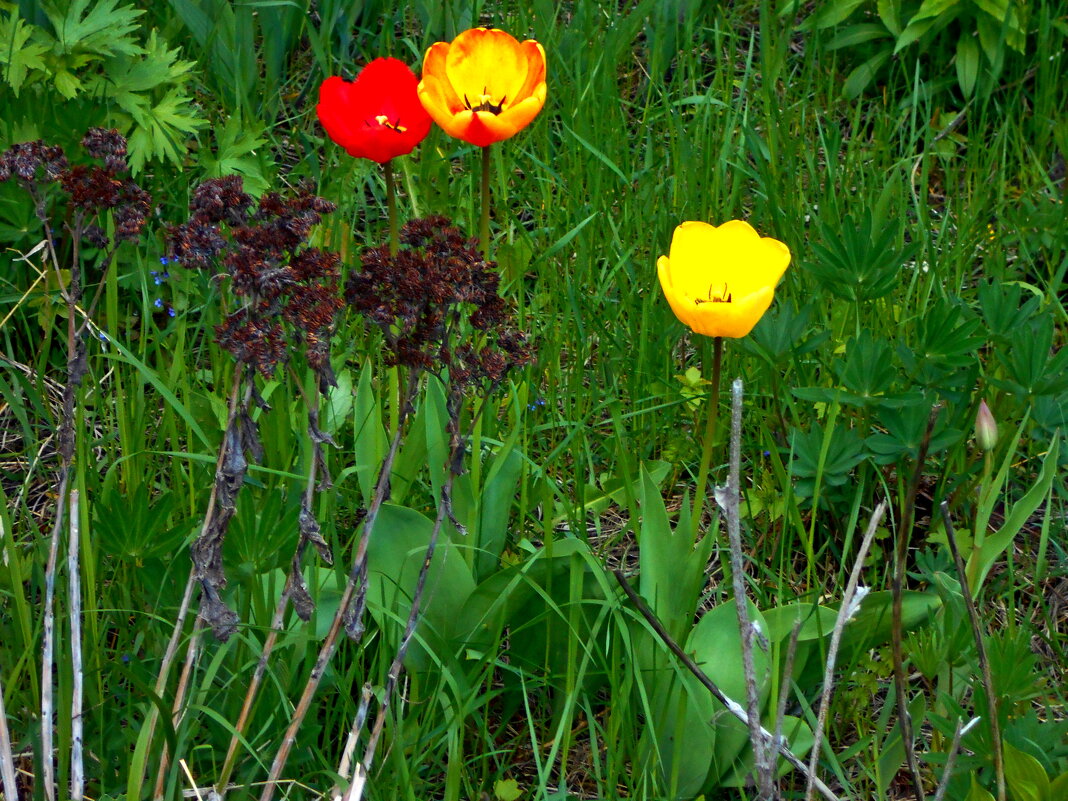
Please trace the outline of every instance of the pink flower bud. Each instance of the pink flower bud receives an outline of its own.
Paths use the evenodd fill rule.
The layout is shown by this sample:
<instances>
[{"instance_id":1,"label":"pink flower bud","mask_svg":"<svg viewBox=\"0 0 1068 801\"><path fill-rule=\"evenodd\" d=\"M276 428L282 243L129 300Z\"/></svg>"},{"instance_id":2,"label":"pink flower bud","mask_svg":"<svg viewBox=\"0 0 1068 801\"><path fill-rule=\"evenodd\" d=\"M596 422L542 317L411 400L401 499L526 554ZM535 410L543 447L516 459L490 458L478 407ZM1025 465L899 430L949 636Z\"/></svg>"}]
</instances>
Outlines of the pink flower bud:
<instances>
[{"instance_id":1,"label":"pink flower bud","mask_svg":"<svg viewBox=\"0 0 1068 801\"><path fill-rule=\"evenodd\" d=\"M985 451L991 451L995 447L998 436L998 430L996 422L986 402L982 399L977 413L975 425L975 435L978 446Z\"/></svg>"}]
</instances>

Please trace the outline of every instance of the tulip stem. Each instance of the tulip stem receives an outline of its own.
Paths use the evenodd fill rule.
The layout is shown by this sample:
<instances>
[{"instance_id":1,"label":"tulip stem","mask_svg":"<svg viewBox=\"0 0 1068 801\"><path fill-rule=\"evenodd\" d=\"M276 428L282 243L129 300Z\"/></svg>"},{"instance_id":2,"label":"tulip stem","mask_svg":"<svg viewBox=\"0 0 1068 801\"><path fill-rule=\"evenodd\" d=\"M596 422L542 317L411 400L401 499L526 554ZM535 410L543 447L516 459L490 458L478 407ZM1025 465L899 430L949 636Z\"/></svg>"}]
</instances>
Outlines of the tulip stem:
<instances>
[{"instance_id":1,"label":"tulip stem","mask_svg":"<svg viewBox=\"0 0 1068 801\"><path fill-rule=\"evenodd\" d=\"M490 171L491 159L490 146L481 147L482 155L481 188L480 246L484 260L489 260L489 229L490 207Z\"/></svg>"},{"instance_id":2,"label":"tulip stem","mask_svg":"<svg viewBox=\"0 0 1068 801\"><path fill-rule=\"evenodd\" d=\"M392 158L383 164L386 189L387 209L389 225L390 243L390 254L395 256L399 250L399 234L396 205L395 179L393 171Z\"/></svg>"},{"instance_id":3,"label":"tulip stem","mask_svg":"<svg viewBox=\"0 0 1068 801\"><path fill-rule=\"evenodd\" d=\"M703 512L708 475L710 470L712 453L715 437L717 422L720 387L723 337L713 337L713 354L711 390L708 402L708 411L702 445L702 452L695 492L694 506L695 516L699 517Z\"/></svg>"}]
</instances>

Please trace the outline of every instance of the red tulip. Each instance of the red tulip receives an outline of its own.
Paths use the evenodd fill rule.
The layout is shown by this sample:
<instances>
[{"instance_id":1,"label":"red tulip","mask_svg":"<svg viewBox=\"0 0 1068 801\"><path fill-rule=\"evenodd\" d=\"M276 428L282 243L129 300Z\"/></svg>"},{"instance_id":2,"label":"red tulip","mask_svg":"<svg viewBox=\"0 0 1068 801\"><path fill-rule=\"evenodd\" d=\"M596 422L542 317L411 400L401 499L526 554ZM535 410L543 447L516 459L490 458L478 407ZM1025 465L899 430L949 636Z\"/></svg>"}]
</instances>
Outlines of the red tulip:
<instances>
[{"instance_id":1,"label":"red tulip","mask_svg":"<svg viewBox=\"0 0 1068 801\"><path fill-rule=\"evenodd\" d=\"M328 78L321 85L317 114L328 135L351 155L383 163L394 157L410 153L428 134L432 122L417 96L417 79L405 63L394 58L377 58L363 68L353 83L336 76Z\"/></svg>"}]
</instances>

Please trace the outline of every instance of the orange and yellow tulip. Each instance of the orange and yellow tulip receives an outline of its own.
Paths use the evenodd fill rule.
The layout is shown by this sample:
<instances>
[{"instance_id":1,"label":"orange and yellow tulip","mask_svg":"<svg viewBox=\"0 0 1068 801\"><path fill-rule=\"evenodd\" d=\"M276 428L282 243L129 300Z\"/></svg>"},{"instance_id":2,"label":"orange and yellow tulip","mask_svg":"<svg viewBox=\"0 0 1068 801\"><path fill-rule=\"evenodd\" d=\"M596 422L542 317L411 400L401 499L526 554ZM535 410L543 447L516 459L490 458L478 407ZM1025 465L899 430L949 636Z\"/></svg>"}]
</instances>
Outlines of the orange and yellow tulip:
<instances>
[{"instance_id":1,"label":"orange and yellow tulip","mask_svg":"<svg viewBox=\"0 0 1068 801\"><path fill-rule=\"evenodd\" d=\"M684 222L674 230L669 256L661 256L657 262L659 280L669 304L678 319L698 334L713 337L741 338L748 334L768 308L773 298L775 285L788 267L791 257L786 245L772 238L762 237L745 221L733 220L716 227L703 222Z\"/></svg>"},{"instance_id":2,"label":"orange and yellow tulip","mask_svg":"<svg viewBox=\"0 0 1068 801\"><path fill-rule=\"evenodd\" d=\"M451 43L437 42L426 52L418 95L424 107L434 121L451 136L481 147L509 138L530 123L543 107L547 95L545 51L534 39L520 42L506 32L494 29L476 28L461 32Z\"/></svg>"}]
</instances>

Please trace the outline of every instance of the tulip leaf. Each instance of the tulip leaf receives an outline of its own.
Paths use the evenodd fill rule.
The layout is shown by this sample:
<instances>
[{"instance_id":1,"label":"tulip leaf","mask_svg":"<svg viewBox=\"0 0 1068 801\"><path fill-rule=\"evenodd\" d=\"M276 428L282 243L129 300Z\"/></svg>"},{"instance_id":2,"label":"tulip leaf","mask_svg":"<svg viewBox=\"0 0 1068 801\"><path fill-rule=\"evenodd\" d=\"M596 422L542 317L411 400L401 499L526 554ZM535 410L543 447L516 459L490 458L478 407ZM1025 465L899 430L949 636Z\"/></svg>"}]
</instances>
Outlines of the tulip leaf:
<instances>
[{"instance_id":1,"label":"tulip leaf","mask_svg":"<svg viewBox=\"0 0 1068 801\"><path fill-rule=\"evenodd\" d=\"M1019 531L1045 498L1058 471L1058 457L1060 438L1059 433L1053 438L1037 480L1023 497L1011 509L998 532L986 538L972 553L968 561L967 572L970 588L977 594L992 566L1010 546Z\"/></svg>"},{"instance_id":2,"label":"tulip leaf","mask_svg":"<svg viewBox=\"0 0 1068 801\"><path fill-rule=\"evenodd\" d=\"M370 363L366 363L362 369L353 404L354 412L356 470L361 493L365 503L369 503L377 478L379 465L386 452L388 444L387 437L382 421L379 403L372 384Z\"/></svg>"}]
</instances>

